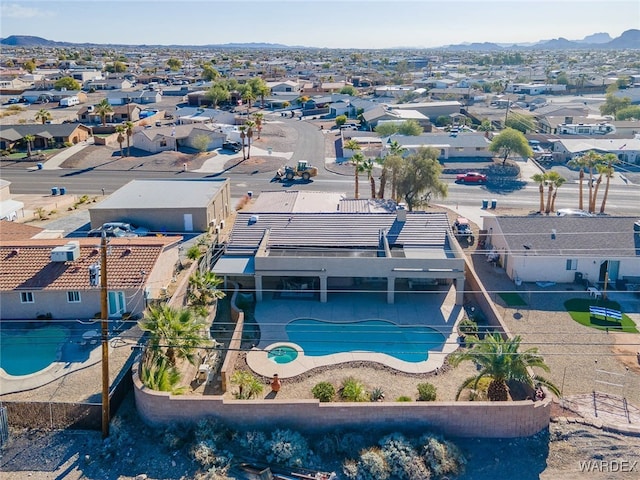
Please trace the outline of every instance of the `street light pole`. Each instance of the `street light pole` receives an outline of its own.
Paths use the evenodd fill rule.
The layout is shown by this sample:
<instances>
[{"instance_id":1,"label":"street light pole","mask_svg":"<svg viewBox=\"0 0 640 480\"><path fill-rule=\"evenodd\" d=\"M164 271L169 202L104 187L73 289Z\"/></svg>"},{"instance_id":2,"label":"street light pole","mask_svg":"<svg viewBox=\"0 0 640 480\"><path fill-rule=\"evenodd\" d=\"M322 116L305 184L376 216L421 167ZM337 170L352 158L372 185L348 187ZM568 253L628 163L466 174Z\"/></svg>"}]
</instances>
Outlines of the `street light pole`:
<instances>
[{"instance_id":1,"label":"street light pole","mask_svg":"<svg viewBox=\"0 0 640 480\"><path fill-rule=\"evenodd\" d=\"M110 411L109 396L109 373L108 350L108 303L107 298L108 294L107 283L107 241L106 232L103 230L101 240L101 330L102 364L102 434L103 440L109 436Z\"/></svg>"}]
</instances>

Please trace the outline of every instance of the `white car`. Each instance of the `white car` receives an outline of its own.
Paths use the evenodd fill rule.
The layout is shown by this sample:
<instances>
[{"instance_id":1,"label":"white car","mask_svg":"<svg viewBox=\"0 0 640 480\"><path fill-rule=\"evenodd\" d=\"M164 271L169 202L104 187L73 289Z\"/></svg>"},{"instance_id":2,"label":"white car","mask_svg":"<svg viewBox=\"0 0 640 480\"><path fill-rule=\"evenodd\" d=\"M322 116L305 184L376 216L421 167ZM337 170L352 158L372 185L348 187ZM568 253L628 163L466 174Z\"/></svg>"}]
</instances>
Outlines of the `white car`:
<instances>
[{"instance_id":1,"label":"white car","mask_svg":"<svg viewBox=\"0 0 640 480\"><path fill-rule=\"evenodd\" d=\"M567 209L561 209L557 210L557 216L571 216L590 217L594 216L594 215L586 211L577 209L565 208Z\"/></svg>"}]
</instances>

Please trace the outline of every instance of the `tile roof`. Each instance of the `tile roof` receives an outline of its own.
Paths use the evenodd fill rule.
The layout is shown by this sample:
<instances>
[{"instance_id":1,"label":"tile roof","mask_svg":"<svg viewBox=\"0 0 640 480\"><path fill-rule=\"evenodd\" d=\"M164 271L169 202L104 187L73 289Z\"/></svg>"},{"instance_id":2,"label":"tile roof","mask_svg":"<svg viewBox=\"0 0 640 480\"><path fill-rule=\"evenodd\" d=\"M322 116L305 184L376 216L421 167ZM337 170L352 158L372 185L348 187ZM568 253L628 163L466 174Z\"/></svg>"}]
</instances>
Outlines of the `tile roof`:
<instances>
[{"instance_id":1,"label":"tile roof","mask_svg":"<svg viewBox=\"0 0 640 480\"><path fill-rule=\"evenodd\" d=\"M26 289L33 290L78 290L91 288L89 282L89 266L100 262L100 239L92 238L77 239L80 245L80 254L78 260L63 262L51 262L50 255L53 248L67 244L71 239L20 240L0 240L0 291L22 290ZM107 263L108 284L110 289L136 288L142 285L142 271L147 272L146 279L154 267L160 255L165 248L180 241L182 237L137 237L139 238L110 239L108 248Z\"/></svg>"},{"instance_id":2,"label":"tile roof","mask_svg":"<svg viewBox=\"0 0 640 480\"><path fill-rule=\"evenodd\" d=\"M533 216L529 217L503 216L495 218L506 241L511 251L515 253L521 253L525 251L524 245L528 246L527 254L549 255L600 256L604 254L617 257L640 257L640 234L634 234L634 222L640 221L640 217L611 217ZM555 238L552 238L552 230L555 230Z\"/></svg>"},{"instance_id":3,"label":"tile roof","mask_svg":"<svg viewBox=\"0 0 640 480\"><path fill-rule=\"evenodd\" d=\"M21 240L33 238L36 235L44 231L45 229L38 227L10 221L0 220L0 241L11 240Z\"/></svg>"}]
</instances>

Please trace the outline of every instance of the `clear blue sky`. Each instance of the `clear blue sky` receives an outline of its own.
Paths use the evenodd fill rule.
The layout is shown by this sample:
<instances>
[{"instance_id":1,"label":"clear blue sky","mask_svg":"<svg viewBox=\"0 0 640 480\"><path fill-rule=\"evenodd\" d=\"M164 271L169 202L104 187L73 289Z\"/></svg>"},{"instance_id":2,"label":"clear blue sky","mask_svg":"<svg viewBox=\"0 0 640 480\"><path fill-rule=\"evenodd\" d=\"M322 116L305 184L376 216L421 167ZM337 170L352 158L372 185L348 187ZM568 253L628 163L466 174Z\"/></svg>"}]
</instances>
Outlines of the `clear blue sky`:
<instances>
[{"instance_id":1,"label":"clear blue sky","mask_svg":"<svg viewBox=\"0 0 640 480\"><path fill-rule=\"evenodd\" d=\"M640 0L576 0L533 1L525 0L340 0L236 0L232 1L216 0L73 0L69 1L1 0L0 36L33 35L56 41L127 44L195 45L262 42L315 47L344 48L430 47L467 42L492 42L503 43L528 42L563 37L573 40L598 32L607 32L614 38L630 28L640 28Z\"/></svg>"}]
</instances>

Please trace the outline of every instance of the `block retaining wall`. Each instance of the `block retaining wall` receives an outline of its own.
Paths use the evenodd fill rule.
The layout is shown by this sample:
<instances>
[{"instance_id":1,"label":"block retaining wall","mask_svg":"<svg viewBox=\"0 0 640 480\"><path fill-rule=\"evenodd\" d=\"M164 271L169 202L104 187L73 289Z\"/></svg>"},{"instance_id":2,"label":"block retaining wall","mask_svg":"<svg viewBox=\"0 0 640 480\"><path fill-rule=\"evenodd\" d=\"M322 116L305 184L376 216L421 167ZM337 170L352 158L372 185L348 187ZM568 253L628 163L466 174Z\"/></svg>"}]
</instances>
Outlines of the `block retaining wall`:
<instances>
[{"instance_id":1,"label":"block retaining wall","mask_svg":"<svg viewBox=\"0 0 640 480\"><path fill-rule=\"evenodd\" d=\"M205 418L218 418L233 428L252 429L272 428L275 424L280 428L289 428L307 431L323 431L338 428L380 428L405 431L427 429L451 436L470 437L507 438L531 436L548 427L550 421L551 397L539 402L527 401L507 402L406 402L357 403L341 402L321 403L316 400L231 400L218 396L171 395L167 393L149 390L141 384L135 367L133 373L135 398L138 412L143 420L150 425L169 425L176 422L194 423Z\"/></svg>"}]
</instances>

